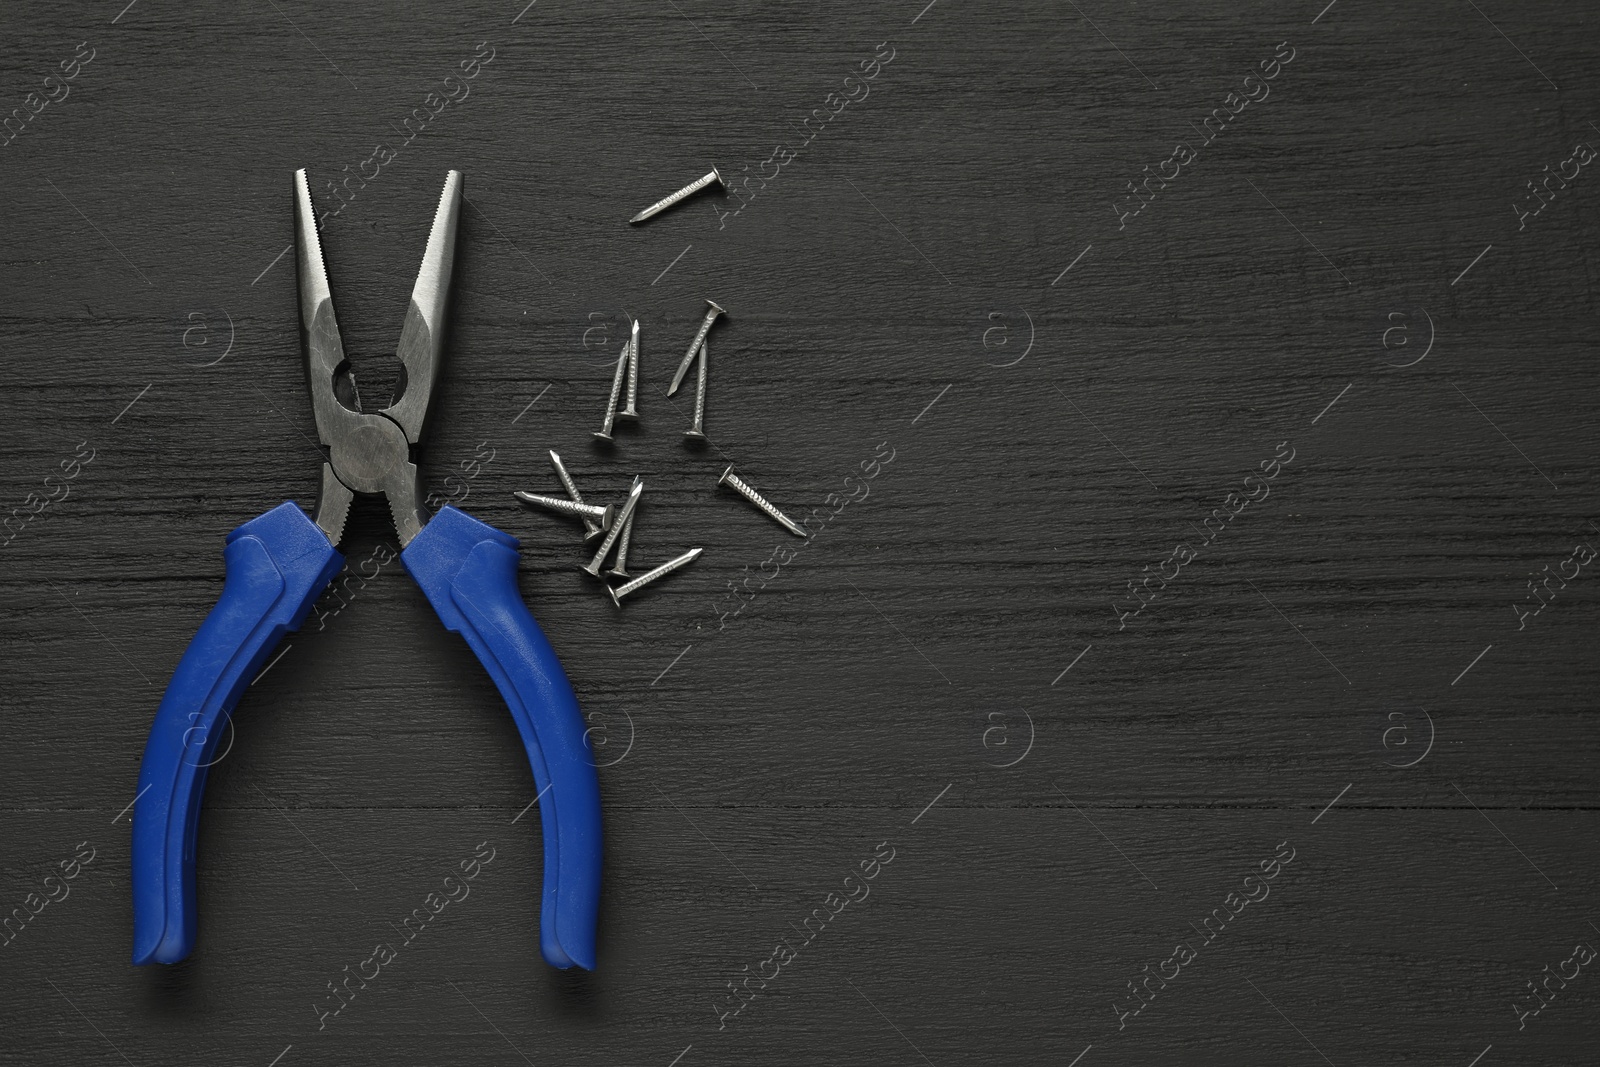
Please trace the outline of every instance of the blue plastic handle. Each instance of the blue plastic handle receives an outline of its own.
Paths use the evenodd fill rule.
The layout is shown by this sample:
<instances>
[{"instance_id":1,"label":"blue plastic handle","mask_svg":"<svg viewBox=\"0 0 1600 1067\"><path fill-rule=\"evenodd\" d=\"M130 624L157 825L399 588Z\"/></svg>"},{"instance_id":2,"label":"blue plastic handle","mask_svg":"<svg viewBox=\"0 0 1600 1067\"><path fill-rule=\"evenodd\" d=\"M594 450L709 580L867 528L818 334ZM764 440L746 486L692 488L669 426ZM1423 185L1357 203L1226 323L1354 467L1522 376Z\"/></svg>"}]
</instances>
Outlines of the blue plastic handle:
<instances>
[{"instance_id":1,"label":"blue plastic handle","mask_svg":"<svg viewBox=\"0 0 1600 1067\"><path fill-rule=\"evenodd\" d=\"M159 706L143 756L133 816L132 871L135 964L179 962L190 953L196 936L195 846L204 782L223 730L217 729L287 631L298 629L316 598L343 567L344 558L294 502L288 501L230 532L224 551L226 574L221 596L180 659Z\"/></svg>"},{"instance_id":2,"label":"blue plastic handle","mask_svg":"<svg viewBox=\"0 0 1600 1067\"><path fill-rule=\"evenodd\" d=\"M544 844L544 877L540 929L541 953L554 967L594 969L601 868L600 786L589 740L573 690L551 646L518 594L518 540L448 505L439 512L401 554L402 563L417 582L447 629L462 636L486 669L508 705L523 740L537 785Z\"/></svg>"}]
</instances>

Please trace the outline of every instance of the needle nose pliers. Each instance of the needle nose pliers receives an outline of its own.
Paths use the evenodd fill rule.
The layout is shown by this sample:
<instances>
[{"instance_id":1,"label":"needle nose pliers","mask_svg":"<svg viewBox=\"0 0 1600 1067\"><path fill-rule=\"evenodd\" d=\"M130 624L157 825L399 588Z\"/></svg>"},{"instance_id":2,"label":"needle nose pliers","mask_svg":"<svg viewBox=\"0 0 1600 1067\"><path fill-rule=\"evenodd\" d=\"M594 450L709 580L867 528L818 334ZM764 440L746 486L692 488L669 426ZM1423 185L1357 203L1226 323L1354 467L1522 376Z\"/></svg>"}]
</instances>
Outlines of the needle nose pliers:
<instances>
[{"instance_id":1,"label":"needle nose pliers","mask_svg":"<svg viewBox=\"0 0 1600 1067\"><path fill-rule=\"evenodd\" d=\"M204 781L225 719L286 631L297 630L316 599L345 565L337 547L356 494L385 497L402 547L400 558L448 630L461 634L486 669L514 715L538 786L545 852L539 943L545 960L557 968L594 968L601 865L600 797L596 768L575 694L552 648L518 595L518 540L448 505L429 520L412 451L420 443L443 359L444 328L462 197L461 173L449 171L400 335L398 354L405 372L403 394L382 411L364 414L350 385L305 170L293 176L302 347L315 422L326 455L316 507L310 518L290 500L235 528L226 538L224 590L181 658L162 699L144 751L133 820L134 963L174 963L188 956L196 937L195 844Z\"/></svg>"}]
</instances>

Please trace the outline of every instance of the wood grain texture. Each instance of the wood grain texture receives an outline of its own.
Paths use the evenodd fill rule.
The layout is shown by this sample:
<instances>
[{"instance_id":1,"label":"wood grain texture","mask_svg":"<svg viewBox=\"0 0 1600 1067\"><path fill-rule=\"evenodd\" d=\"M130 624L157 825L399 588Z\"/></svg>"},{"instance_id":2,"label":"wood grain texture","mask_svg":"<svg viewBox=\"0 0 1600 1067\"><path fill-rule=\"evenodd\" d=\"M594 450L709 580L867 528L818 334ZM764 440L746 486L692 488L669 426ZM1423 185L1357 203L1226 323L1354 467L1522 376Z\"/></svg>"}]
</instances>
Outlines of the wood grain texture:
<instances>
[{"instance_id":1,"label":"wood grain texture","mask_svg":"<svg viewBox=\"0 0 1600 1067\"><path fill-rule=\"evenodd\" d=\"M843 5L570 4L161 6L26 5L5 12L5 114L87 41L95 56L0 152L11 210L0 256L6 338L0 473L10 510L85 442L95 458L0 551L0 652L9 686L0 782L0 915L20 906L85 841L96 859L0 950L1 1063L793 1063L1574 1064L1590 1059L1600 978L1584 971L1518 1028L1530 981L1596 942L1597 576L1587 567L1519 629L1529 578L1599 540L1593 259L1600 181L1586 166L1520 225L1527 184L1600 137L1594 20L1579 5L1466 3ZM319 203L382 144L395 154L324 229L347 352L368 398L399 387L393 346L444 171L467 176L448 368L422 465L425 483L523 540L522 586L602 739L607 872L597 973L556 974L536 952L541 846L526 758L492 684L395 563L329 600L245 696L208 789L200 839L201 938L193 958L172 968L130 968L128 816L145 734L167 676L220 590L225 531L288 497L310 503L318 464L297 346L289 176L308 167ZM555 491L553 447L591 500L620 500L636 473L648 482L630 557L641 567L700 545L700 561L615 610L585 575L577 526L520 508L511 490ZM497 853L475 885L320 1029L319 1004L482 841ZM718 1006L885 841L895 858L736 1015L719 1023ZM714 334L706 449L684 448L693 397L662 395L709 296L730 311ZM643 321L643 423L593 444L626 315ZM710 167L753 178L779 144L796 154L750 201L700 196L638 228L627 217ZM1211 941L1200 926L1283 841L1296 858ZM1207 545L1204 522L1283 442L1295 459ZM809 143L803 123L883 41L895 58ZM728 463L818 534L794 539L714 482ZM495 57L413 138L402 124L483 41ZM1210 141L1203 123L1283 42L1294 55ZM395 541L382 507L359 505L343 547L354 562ZM1135 618L1128 586L1184 545L1195 554ZM1198 951L1140 1013L1129 989L1181 943ZM1181 144L1194 154L1136 216L1119 204Z\"/></svg>"}]
</instances>

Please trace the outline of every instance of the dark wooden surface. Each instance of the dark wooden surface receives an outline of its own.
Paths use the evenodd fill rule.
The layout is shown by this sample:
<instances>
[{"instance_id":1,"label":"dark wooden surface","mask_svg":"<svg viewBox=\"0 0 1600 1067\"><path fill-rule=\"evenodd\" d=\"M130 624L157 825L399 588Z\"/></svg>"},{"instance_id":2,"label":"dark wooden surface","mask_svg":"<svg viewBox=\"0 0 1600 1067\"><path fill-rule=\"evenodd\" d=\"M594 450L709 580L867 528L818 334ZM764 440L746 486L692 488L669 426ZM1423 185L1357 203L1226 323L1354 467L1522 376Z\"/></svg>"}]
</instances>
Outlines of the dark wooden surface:
<instances>
[{"instance_id":1,"label":"dark wooden surface","mask_svg":"<svg viewBox=\"0 0 1600 1067\"><path fill-rule=\"evenodd\" d=\"M12 4L2 34L7 112L86 41L95 56L0 154L5 193L3 508L20 507L83 441L95 458L5 546L0 566L7 736L0 758L0 910L10 913L85 842L96 858L0 952L0 1063L1081 1064L1571 1064L1592 1061L1600 976L1583 971L1518 1028L1530 981L1597 944L1595 564L1518 629L1530 574L1598 545L1594 258L1600 177L1587 167L1519 230L1525 184L1600 138L1594 14L1565 3L1283 4L577 5L320 6L288 1L182 7ZM485 40L494 60L328 224L324 237L347 346L369 398L394 388L393 344L444 170L467 175L450 363L423 469L430 489L492 449L459 503L523 539L522 585L602 738L607 873L597 973L554 973L536 951L541 841L526 758L493 686L394 562L300 633L245 697L208 789L200 840L201 939L181 966L130 968L129 805L147 726L170 671L220 590L222 535L282 499L312 499L317 470L296 335L289 176L352 173ZM511 489L555 489L546 449L559 449L590 496L619 500L636 472L649 484L632 551L643 564L701 545L703 559L616 612L584 575L573 528L517 507ZM885 40L895 59L748 204L703 197L636 229L628 216L711 166L751 173ZM475 886L319 1030L317 1005L482 841L497 851ZM885 841L895 859L723 1029L715 1006ZM731 311L713 338L708 450L682 446L691 400L661 395L708 296ZM593 447L624 312L644 322L643 425ZM713 484L729 461L797 517L856 495L804 545ZM1196 927L1285 841L1295 860L1209 945ZM1294 57L1211 144L1195 128L1283 41ZM1283 441L1294 461L1205 548L1200 525ZM1199 156L1122 229L1114 204L1181 143ZM1199 553L1126 627L1127 583L1183 545ZM1182 941L1199 953L1136 1017L1127 983L1159 969ZM394 541L382 509L362 507L344 544L353 562Z\"/></svg>"}]
</instances>

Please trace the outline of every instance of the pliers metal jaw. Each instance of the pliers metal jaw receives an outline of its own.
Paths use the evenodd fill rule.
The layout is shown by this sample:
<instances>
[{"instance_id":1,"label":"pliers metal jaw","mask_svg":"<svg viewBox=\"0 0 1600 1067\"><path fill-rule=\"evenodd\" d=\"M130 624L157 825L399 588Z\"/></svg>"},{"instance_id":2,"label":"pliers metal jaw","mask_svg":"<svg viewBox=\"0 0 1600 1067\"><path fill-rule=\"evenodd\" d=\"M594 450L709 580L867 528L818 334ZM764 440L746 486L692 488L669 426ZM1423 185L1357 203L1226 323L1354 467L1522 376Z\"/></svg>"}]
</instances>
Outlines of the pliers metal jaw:
<instances>
[{"instance_id":1,"label":"pliers metal jaw","mask_svg":"<svg viewBox=\"0 0 1600 1067\"><path fill-rule=\"evenodd\" d=\"M182 656L159 707L145 748L133 820L134 963L174 963L188 956L196 937L195 845L204 781L226 718L285 633L296 629L345 563L337 548L355 495L384 496L402 546L401 559L448 630L461 634L487 670L516 720L539 791L545 855L540 930L541 954L555 967L594 968L601 865L600 799L596 767L575 694L554 652L519 596L517 540L449 505L429 519L412 450L421 443L440 367L462 194L461 174L448 173L401 334L398 353L406 375L399 398L379 413L364 413L348 375L306 175L300 170L293 179L302 343L315 424L327 454L312 518L287 501L232 531L223 550L227 573L221 597Z\"/></svg>"},{"instance_id":2,"label":"pliers metal jaw","mask_svg":"<svg viewBox=\"0 0 1600 1067\"><path fill-rule=\"evenodd\" d=\"M339 399L336 384L348 381L348 363L343 350L305 170L295 173L295 224L302 344L313 413L320 441L329 451L314 519L334 545L339 542L354 493L385 495L403 546L409 544L426 522L416 466L410 462L411 448L421 442L442 359L444 324L451 284L462 193L461 174L449 171L405 318L397 351L404 373L400 395L390 406L377 414L362 413L353 385L348 390L357 406L354 410Z\"/></svg>"}]
</instances>

